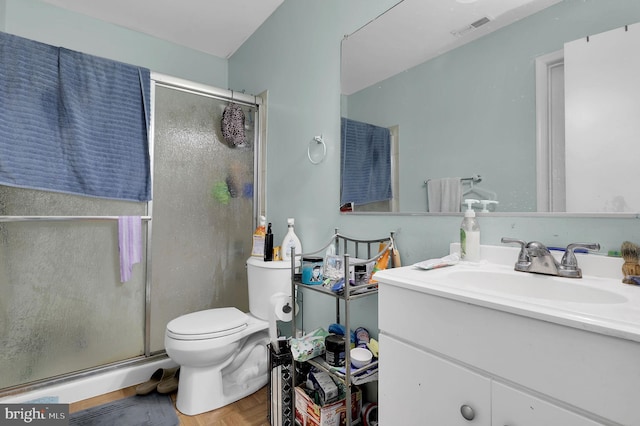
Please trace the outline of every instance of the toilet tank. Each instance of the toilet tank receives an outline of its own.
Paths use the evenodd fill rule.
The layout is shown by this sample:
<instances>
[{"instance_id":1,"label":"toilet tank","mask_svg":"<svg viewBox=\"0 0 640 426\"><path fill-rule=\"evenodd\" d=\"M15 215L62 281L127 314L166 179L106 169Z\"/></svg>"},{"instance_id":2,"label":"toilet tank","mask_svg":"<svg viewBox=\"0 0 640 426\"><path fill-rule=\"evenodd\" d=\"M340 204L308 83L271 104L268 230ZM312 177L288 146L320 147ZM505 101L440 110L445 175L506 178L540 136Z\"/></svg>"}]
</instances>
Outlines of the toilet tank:
<instances>
[{"instance_id":1,"label":"toilet tank","mask_svg":"<svg viewBox=\"0 0 640 426\"><path fill-rule=\"evenodd\" d=\"M265 262L260 258L252 257L247 260L248 289L250 313L257 317L264 320L269 320L269 308L271 296L277 293L291 294L291 261L273 261Z\"/></svg>"}]
</instances>

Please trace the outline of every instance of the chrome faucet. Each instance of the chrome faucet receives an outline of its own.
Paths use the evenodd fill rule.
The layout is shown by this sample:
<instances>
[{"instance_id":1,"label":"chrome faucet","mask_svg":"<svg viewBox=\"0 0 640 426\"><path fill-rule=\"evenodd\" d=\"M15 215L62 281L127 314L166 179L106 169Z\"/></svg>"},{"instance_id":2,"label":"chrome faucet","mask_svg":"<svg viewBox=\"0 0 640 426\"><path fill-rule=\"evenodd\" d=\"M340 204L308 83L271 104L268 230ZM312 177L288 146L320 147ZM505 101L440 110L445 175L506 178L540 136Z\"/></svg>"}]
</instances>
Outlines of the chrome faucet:
<instances>
[{"instance_id":1,"label":"chrome faucet","mask_svg":"<svg viewBox=\"0 0 640 426\"><path fill-rule=\"evenodd\" d=\"M578 248L583 248L589 250L599 250L601 246L597 243L573 243L568 245L560 262L558 262L545 245L537 241L526 242L521 240L511 238L503 237L501 243L516 243L520 244L521 248L518 258L514 268L517 271L534 273L558 276L570 278L581 278L582 274L581 270L578 266L574 251Z\"/></svg>"}]
</instances>

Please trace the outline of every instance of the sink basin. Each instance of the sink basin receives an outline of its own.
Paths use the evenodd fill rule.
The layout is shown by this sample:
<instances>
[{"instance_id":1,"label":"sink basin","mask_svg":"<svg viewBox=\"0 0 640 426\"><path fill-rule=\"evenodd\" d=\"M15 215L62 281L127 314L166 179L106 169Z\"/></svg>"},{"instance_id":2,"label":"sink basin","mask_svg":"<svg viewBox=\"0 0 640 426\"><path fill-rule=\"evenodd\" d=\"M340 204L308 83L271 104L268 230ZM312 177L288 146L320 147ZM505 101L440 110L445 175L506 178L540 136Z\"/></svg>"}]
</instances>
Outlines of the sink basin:
<instances>
[{"instance_id":1,"label":"sink basin","mask_svg":"<svg viewBox=\"0 0 640 426\"><path fill-rule=\"evenodd\" d=\"M616 304L625 303L629 300L625 296L606 289L596 287L605 287L608 280L591 277L579 279L564 278L545 275L518 272L506 270L460 269L453 268L442 275L449 285L475 292L489 292L495 295L515 296L525 298L541 299L553 301L595 304Z\"/></svg>"}]
</instances>

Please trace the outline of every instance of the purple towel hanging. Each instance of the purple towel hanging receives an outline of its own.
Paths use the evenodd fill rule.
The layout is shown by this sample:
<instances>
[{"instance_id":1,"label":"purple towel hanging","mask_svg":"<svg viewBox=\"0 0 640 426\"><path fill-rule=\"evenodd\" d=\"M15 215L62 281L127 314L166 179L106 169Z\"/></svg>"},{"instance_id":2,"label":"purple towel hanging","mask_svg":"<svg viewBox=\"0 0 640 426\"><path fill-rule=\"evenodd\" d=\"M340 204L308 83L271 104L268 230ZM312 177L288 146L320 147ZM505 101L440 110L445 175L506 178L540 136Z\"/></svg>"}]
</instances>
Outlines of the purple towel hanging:
<instances>
[{"instance_id":1,"label":"purple towel hanging","mask_svg":"<svg viewBox=\"0 0 640 426\"><path fill-rule=\"evenodd\" d=\"M142 245L141 234L141 216L122 216L118 218L118 229L120 260L120 272L121 282L126 282L130 280L132 273L133 265L141 262Z\"/></svg>"}]
</instances>

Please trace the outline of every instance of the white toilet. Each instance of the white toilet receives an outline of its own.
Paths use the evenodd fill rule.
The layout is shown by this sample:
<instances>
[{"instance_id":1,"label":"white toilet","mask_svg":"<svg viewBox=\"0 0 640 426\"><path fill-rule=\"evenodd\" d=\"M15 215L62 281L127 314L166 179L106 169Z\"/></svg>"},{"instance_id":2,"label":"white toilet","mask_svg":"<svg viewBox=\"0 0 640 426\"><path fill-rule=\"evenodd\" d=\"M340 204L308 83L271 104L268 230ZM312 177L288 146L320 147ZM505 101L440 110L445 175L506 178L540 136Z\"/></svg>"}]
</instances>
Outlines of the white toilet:
<instances>
[{"instance_id":1,"label":"white toilet","mask_svg":"<svg viewBox=\"0 0 640 426\"><path fill-rule=\"evenodd\" d=\"M268 382L268 370L269 316L272 296L291 297L291 263L283 261L265 262L258 258L249 258L247 262L248 286L250 314L231 307L205 310L184 315L170 321L167 325L165 336L165 349L170 358L181 366L176 406L181 413L195 415L227 405L255 392Z\"/></svg>"}]
</instances>

